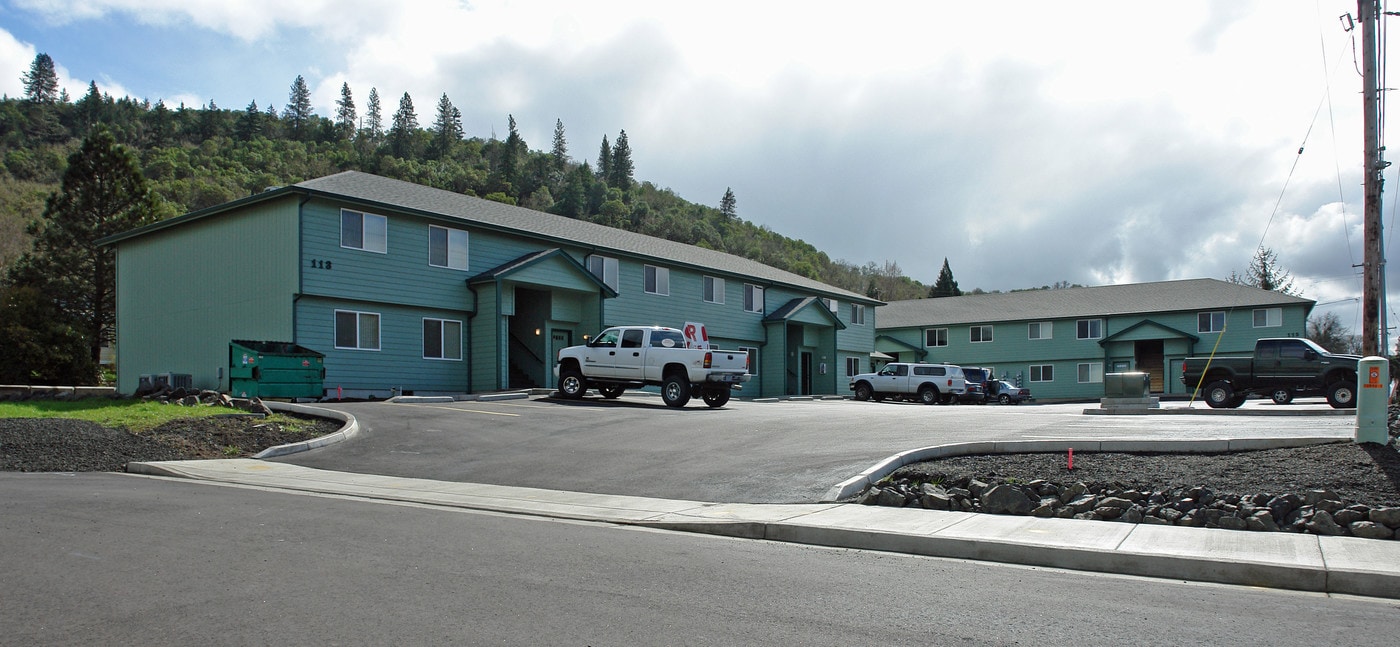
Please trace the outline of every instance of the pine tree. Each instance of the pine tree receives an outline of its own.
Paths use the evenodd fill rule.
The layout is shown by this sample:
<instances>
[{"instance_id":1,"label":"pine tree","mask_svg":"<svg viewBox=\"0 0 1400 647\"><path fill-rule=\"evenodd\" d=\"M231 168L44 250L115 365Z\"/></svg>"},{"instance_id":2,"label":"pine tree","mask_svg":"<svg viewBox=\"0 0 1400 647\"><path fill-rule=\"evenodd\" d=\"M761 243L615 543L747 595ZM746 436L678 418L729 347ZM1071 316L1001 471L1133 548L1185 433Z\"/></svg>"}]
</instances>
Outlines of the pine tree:
<instances>
[{"instance_id":1,"label":"pine tree","mask_svg":"<svg viewBox=\"0 0 1400 647\"><path fill-rule=\"evenodd\" d=\"M727 187L725 193L720 202L720 211L723 216L732 219L737 218L737 214L736 210L737 202L736 198L731 188Z\"/></svg>"},{"instance_id":2,"label":"pine tree","mask_svg":"<svg viewBox=\"0 0 1400 647\"><path fill-rule=\"evenodd\" d=\"M554 142L549 151L549 164L552 169L561 176L569 164L569 141L564 138L564 119L554 119Z\"/></svg>"},{"instance_id":3,"label":"pine tree","mask_svg":"<svg viewBox=\"0 0 1400 647\"><path fill-rule=\"evenodd\" d=\"M462 139L463 129L460 120L460 112L454 107L447 94L443 93L438 103L433 129L434 135L432 149L432 155L436 158L443 158L450 157L456 144Z\"/></svg>"},{"instance_id":4,"label":"pine tree","mask_svg":"<svg viewBox=\"0 0 1400 647\"><path fill-rule=\"evenodd\" d=\"M392 124L388 134L391 153L398 157L408 159L416 155L415 139L419 127L413 103L409 93L405 92L400 101L398 110L394 114Z\"/></svg>"},{"instance_id":5,"label":"pine tree","mask_svg":"<svg viewBox=\"0 0 1400 647\"><path fill-rule=\"evenodd\" d=\"M310 122L314 115L312 110L309 90L302 76L298 75L290 87L289 101L283 114L284 120L289 124L292 140L304 141L308 139L311 132Z\"/></svg>"},{"instance_id":6,"label":"pine tree","mask_svg":"<svg viewBox=\"0 0 1400 647\"><path fill-rule=\"evenodd\" d=\"M512 115L508 115L508 136L503 145L498 168L507 192L517 189L520 182L520 169L521 159L527 150L527 146L519 134L517 124Z\"/></svg>"},{"instance_id":7,"label":"pine tree","mask_svg":"<svg viewBox=\"0 0 1400 647\"><path fill-rule=\"evenodd\" d=\"M608 138L604 135L600 148L598 156L596 174L598 178L607 181L610 175L612 166L612 149L609 143Z\"/></svg>"},{"instance_id":8,"label":"pine tree","mask_svg":"<svg viewBox=\"0 0 1400 647\"><path fill-rule=\"evenodd\" d=\"M341 139L350 140L355 134L357 117L356 108L348 82L343 82L340 98L337 102L337 111L335 124L338 135Z\"/></svg>"},{"instance_id":9,"label":"pine tree","mask_svg":"<svg viewBox=\"0 0 1400 647\"><path fill-rule=\"evenodd\" d=\"M1228 280L1233 283L1252 286L1265 290L1275 291L1292 296L1300 296L1294 287L1294 282L1289 272L1280 266L1277 255L1271 248L1259 247L1251 261L1243 277L1233 272Z\"/></svg>"},{"instance_id":10,"label":"pine tree","mask_svg":"<svg viewBox=\"0 0 1400 647\"><path fill-rule=\"evenodd\" d=\"M609 185L627 191L632 188L634 168L631 158L630 148L625 130L621 130L619 136L613 147L611 159L611 166L609 174Z\"/></svg>"},{"instance_id":11,"label":"pine tree","mask_svg":"<svg viewBox=\"0 0 1400 647\"><path fill-rule=\"evenodd\" d=\"M226 125L224 111L218 108L212 98L208 105L201 109L198 126L201 139L205 140L223 135Z\"/></svg>"},{"instance_id":12,"label":"pine tree","mask_svg":"<svg viewBox=\"0 0 1400 647\"><path fill-rule=\"evenodd\" d=\"M954 296L960 296L963 294L954 278L947 258L945 257L942 268L935 283L930 289L928 293L928 298L936 298Z\"/></svg>"},{"instance_id":13,"label":"pine tree","mask_svg":"<svg viewBox=\"0 0 1400 647\"><path fill-rule=\"evenodd\" d=\"M24 85L25 99L38 103L51 104L57 102L59 95L58 80L52 58L47 53L39 53L32 62L30 70L21 76Z\"/></svg>"},{"instance_id":14,"label":"pine tree","mask_svg":"<svg viewBox=\"0 0 1400 647\"><path fill-rule=\"evenodd\" d=\"M88 91L75 105L78 122L80 126L78 135L86 135L90 128L103 120L106 107L106 102L94 81L90 81Z\"/></svg>"},{"instance_id":15,"label":"pine tree","mask_svg":"<svg viewBox=\"0 0 1400 647\"><path fill-rule=\"evenodd\" d=\"M21 257L9 271L9 284L34 287L52 299L57 308L76 323L77 328L84 336L94 363L98 360L101 346L112 339L115 319L115 250L109 246L96 246L95 240L157 221L158 202L140 171L134 154L117 143L107 127L99 125L70 158L59 190L50 196L40 221L30 224L29 233L35 236L32 250Z\"/></svg>"},{"instance_id":16,"label":"pine tree","mask_svg":"<svg viewBox=\"0 0 1400 647\"><path fill-rule=\"evenodd\" d=\"M238 118L234 128L234 137L241 141L250 141L262 134L262 115L258 108L256 101L252 101Z\"/></svg>"},{"instance_id":17,"label":"pine tree","mask_svg":"<svg viewBox=\"0 0 1400 647\"><path fill-rule=\"evenodd\" d=\"M367 107L367 131L371 140L377 142L383 134L383 123L380 99L376 88L372 87L369 95Z\"/></svg>"}]
</instances>

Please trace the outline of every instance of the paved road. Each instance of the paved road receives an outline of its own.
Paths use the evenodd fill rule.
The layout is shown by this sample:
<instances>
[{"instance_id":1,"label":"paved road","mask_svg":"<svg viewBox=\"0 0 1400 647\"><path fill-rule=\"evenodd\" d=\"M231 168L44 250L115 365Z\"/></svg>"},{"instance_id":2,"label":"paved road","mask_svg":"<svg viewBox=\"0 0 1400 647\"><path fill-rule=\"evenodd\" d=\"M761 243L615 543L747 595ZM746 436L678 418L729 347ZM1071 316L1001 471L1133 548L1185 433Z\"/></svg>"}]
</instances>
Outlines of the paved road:
<instances>
[{"instance_id":1,"label":"paved road","mask_svg":"<svg viewBox=\"0 0 1400 647\"><path fill-rule=\"evenodd\" d=\"M1314 644L1349 635L1384 644L1398 612L1396 602L1060 571L644 530L616 526L499 515L112 474L0 474L0 645L128 644L156 645L331 644L789 645L940 644L974 645Z\"/></svg>"},{"instance_id":2,"label":"paved road","mask_svg":"<svg viewBox=\"0 0 1400 647\"><path fill-rule=\"evenodd\" d=\"M949 442L1049 438L1102 438L1143 437L1167 439L1268 436L1352 436L1354 417L1331 415L1333 410L1320 402L1282 406L1252 400L1245 408L1259 413L1313 410L1318 416L1223 415L1083 416L1084 404L1001 406L936 406L832 400L765 403L734 401L722 409L665 407L657 397L637 394L610 401L595 397L576 402L540 397L524 400L433 404L351 403L328 406L354 414L365 432L347 442L277 460L315 468L441 480L732 503L803 503L819 501L829 488L897 452Z\"/></svg>"}]
</instances>

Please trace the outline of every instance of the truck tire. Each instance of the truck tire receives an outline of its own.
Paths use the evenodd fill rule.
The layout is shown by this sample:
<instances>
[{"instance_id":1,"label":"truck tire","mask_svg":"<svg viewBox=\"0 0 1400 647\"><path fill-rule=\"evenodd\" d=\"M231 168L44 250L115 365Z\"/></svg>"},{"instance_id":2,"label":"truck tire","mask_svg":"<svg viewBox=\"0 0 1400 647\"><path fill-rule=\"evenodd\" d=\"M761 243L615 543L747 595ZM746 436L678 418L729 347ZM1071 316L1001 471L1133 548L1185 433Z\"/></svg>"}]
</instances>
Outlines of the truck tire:
<instances>
[{"instance_id":1,"label":"truck tire","mask_svg":"<svg viewBox=\"0 0 1400 647\"><path fill-rule=\"evenodd\" d=\"M1235 393L1231 385L1227 381L1220 380L1209 383L1203 392L1203 397L1210 408L1231 408L1231 403L1235 397Z\"/></svg>"},{"instance_id":2,"label":"truck tire","mask_svg":"<svg viewBox=\"0 0 1400 647\"><path fill-rule=\"evenodd\" d=\"M685 406L690 399L690 385L684 376L672 373L664 380L661 387L661 393L663 400L667 406L678 408Z\"/></svg>"},{"instance_id":3,"label":"truck tire","mask_svg":"<svg viewBox=\"0 0 1400 647\"><path fill-rule=\"evenodd\" d=\"M721 388L706 389L702 394L702 398L705 404L711 408L718 408L723 406L730 400L731 394L731 390L727 387L719 387Z\"/></svg>"},{"instance_id":4,"label":"truck tire","mask_svg":"<svg viewBox=\"0 0 1400 647\"><path fill-rule=\"evenodd\" d=\"M1280 388L1281 389L1275 389L1271 394L1271 399L1273 403L1280 405L1290 404L1293 399L1293 394L1292 390Z\"/></svg>"},{"instance_id":5,"label":"truck tire","mask_svg":"<svg viewBox=\"0 0 1400 647\"><path fill-rule=\"evenodd\" d=\"M625 389L625 387L620 385L604 385L597 388L602 396L608 399L615 399L621 396Z\"/></svg>"},{"instance_id":6,"label":"truck tire","mask_svg":"<svg viewBox=\"0 0 1400 647\"><path fill-rule=\"evenodd\" d=\"M1337 381L1328 386L1326 393L1326 398L1328 402L1332 407L1337 409L1352 408L1356 407L1356 395L1355 386L1345 381Z\"/></svg>"},{"instance_id":7,"label":"truck tire","mask_svg":"<svg viewBox=\"0 0 1400 647\"><path fill-rule=\"evenodd\" d=\"M1233 399L1232 398L1228 404L1228 408L1239 408L1245 403L1248 397L1248 394L1236 394Z\"/></svg>"},{"instance_id":8,"label":"truck tire","mask_svg":"<svg viewBox=\"0 0 1400 647\"><path fill-rule=\"evenodd\" d=\"M559 392L563 397L571 399L578 399L582 397L587 389L587 382L583 376L577 368L568 367L561 370L560 378L558 388Z\"/></svg>"},{"instance_id":9,"label":"truck tire","mask_svg":"<svg viewBox=\"0 0 1400 647\"><path fill-rule=\"evenodd\" d=\"M940 396L937 389L928 385L924 385L918 391L919 400L922 404L929 405L936 404L940 401Z\"/></svg>"},{"instance_id":10,"label":"truck tire","mask_svg":"<svg viewBox=\"0 0 1400 647\"><path fill-rule=\"evenodd\" d=\"M872 388L867 382L860 382L856 384L854 392L854 399L858 401L865 401L870 399L872 395Z\"/></svg>"}]
</instances>

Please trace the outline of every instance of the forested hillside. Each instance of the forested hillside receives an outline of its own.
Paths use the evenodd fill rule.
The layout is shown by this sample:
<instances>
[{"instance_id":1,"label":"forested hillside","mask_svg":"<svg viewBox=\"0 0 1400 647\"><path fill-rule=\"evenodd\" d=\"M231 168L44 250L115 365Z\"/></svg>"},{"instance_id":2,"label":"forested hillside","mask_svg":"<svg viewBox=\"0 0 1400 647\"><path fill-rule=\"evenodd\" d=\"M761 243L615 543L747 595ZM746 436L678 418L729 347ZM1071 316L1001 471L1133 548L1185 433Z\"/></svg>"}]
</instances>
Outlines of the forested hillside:
<instances>
[{"instance_id":1,"label":"forested hillside","mask_svg":"<svg viewBox=\"0 0 1400 647\"><path fill-rule=\"evenodd\" d=\"M68 158L97 124L104 125L137 156L139 168L161 200L160 217L170 217L247 196L265 189L347 170L359 170L732 253L849 290L887 300L925 297L929 289L904 276L895 262L857 264L832 258L810 245L739 217L738 200L731 191L717 197L720 209L690 202L670 190L636 178L626 131L582 147L570 143L563 121L556 121L550 145L534 149L519 136L513 116L505 140L463 133L460 114L446 94L437 99L425 127L409 94L383 100L375 87L361 97L345 84L333 116L317 115L311 108L308 88L300 76L291 85L286 106L260 106L254 101L241 108L172 106L100 93L95 83L77 100L57 91L57 82L30 76L48 74L38 60L26 79L26 97L0 99L0 276L31 244L25 225L40 218L46 197L58 188Z\"/></svg>"}]
</instances>

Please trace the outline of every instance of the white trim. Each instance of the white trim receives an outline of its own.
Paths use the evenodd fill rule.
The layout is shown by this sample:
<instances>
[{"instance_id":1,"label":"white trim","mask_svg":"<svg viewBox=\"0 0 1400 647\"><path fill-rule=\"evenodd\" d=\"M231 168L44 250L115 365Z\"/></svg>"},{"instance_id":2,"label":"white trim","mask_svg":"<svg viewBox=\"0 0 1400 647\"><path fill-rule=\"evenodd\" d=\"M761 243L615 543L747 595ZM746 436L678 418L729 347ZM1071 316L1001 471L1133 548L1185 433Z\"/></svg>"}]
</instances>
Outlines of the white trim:
<instances>
[{"instance_id":1,"label":"white trim","mask_svg":"<svg viewBox=\"0 0 1400 647\"><path fill-rule=\"evenodd\" d=\"M426 327L428 321L434 321L440 323L439 334L439 344L444 356L438 357L430 357L423 353L422 359L429 361L452 361L461 362L465 353L463 338L464 326L461 320L444 319L433 317L422 317L422 340L423 350L426 351L427 335ZM447 338L447 323L457 324L457 343L458 357L446 357Z\"/></svg>"},{"instance_id":2,"label":"white trim","mask_svg":"<svg viewBox=\"0 0 1400 647\"><path fill-rule=\"evenodd\" d=\"M344 350L353 350L379 352L382 348L382 313L373 312L335 309L333 313L333 324L332 328L334 348ZM342 313L355 315L356 335L356 346L343 346L339 345L340 328L339 317ZM375 347L366 347L362 345L361 332L361 316L372 316L376 319L375 334Z\"/></svg>"}]
</instances>

